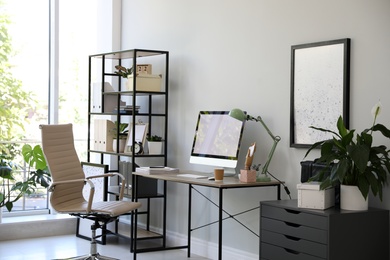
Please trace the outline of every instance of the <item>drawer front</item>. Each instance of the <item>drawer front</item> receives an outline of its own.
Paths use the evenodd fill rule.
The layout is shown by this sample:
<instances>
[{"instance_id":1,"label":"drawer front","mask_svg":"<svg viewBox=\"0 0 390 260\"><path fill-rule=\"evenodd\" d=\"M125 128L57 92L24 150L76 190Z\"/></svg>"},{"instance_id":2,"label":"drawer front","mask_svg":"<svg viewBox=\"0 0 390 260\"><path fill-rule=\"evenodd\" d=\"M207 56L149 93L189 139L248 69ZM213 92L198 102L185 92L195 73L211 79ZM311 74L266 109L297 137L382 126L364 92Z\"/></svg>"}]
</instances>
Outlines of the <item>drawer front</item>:
<instances>
[{"instance_id":1,"label":"drawer front","mask_svg":"<svg viewBox=\"0 0 390 260\"><path fill-rule=\"evenodd\" d=\"M291 236L308 240L324 244L327 244L327 231L322 229L314 228L301 225L292 223L285 221L281 221L264 217L261 217L261 230L266 230L282 234Z\"/></svg>"},{"instance_id":2,"label":"drawer front","mask_svg":"<svg viewBox=\"0 0 390 260\"><path fill-rule=\"evenodd\" d=\"M265 260L324 260L324 258L321 258L303 253L288 249L281 247L276 246L265 243L261 243L260 254L260 259Z\"/></svg>"},{"instance_id":3,"label":"drawer front","mask_svg":"<svg viewBox=\"0 0 390 260\"><path fill-rule=\"evenodd\" d=\"M263 229L260 235L261 237L261 242L267 243L278 246L290 250L311 255L322 258L326 258L327 254L327 245L310 241L303 239L272 232Z\"/></svg>"},{"instance_id":4,"label":"drawer front","mask_svg":"<svg viewBox=\"0 0 390 260\"><path fill-rule=\"evenodd\" d=\"M307 226L320 229L327 230L327 217L308 213L297 210L292 210L276 207L265 205L261 205L261 216L283 221L295 224Z\"/></svg>"}]
</instances>

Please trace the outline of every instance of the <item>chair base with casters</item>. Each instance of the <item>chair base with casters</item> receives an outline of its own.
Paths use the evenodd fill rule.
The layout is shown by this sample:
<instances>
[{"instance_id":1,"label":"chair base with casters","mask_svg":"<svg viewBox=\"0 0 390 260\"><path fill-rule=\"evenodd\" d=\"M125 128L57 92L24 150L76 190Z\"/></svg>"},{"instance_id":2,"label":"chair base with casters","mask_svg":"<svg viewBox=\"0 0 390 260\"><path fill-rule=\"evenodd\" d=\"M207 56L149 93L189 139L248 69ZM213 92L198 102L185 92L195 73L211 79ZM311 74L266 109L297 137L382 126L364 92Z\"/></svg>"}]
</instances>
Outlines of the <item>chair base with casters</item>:
<instances>
[{"instance_id":1,"label":"chair base with casters","mask_svg":"<svg viewBox=\"0 0 390 260\"><path fill-rule=\"evenodd\" d=\"M52 181L49 191L51 192L50 203L53 209L57 212L91 220L95 222L91 226L92 232L90 254L85 256L75 257L66 259L110 260L114 260L114 258L103 256L97 252L96 229L101 228L110 222L117 220L119 216L132 212L132 215L137 219L137 210L142 204L138 202L123 201L125 185L125 180L124 176L118 173L108 173L86 177L83 171L74 146L74 142L72 124L60 124L58 125L41 125L42 141L42 147L50 173L51 173ZM100 178L110 178L117 177L121 184L120 193L117 200L113 201L102 201L94 202L95 187L91 179ZM89 186L89 194L88 198L84 198L83 191L84 186ZM136 259L136 252L133 252L133 259ZM137 237L136 230L131 236Z\"/></svg>"},{"instance_id":2,"label":"chair base with casters","mask_svg":"<svg viewBox=\"0 0 390 260\"><path fill-rule=\"evenodd\" d=\"M106 216L108 217L104 219L102 218L96 218L95 217L94 222L91 226L91 239L90 254L88 255L81 256L69 258L64 259L67 260L119 260L119 259L101 255L97 252L97 242L96 238L100 237L96 235L96 230L113 221L117 221L117 218L113 218L109 216ZM74 215L77 217L82 218L87 218L91 220L93 219L91 218L78 215Z\"/></svg>"}]
</instances>

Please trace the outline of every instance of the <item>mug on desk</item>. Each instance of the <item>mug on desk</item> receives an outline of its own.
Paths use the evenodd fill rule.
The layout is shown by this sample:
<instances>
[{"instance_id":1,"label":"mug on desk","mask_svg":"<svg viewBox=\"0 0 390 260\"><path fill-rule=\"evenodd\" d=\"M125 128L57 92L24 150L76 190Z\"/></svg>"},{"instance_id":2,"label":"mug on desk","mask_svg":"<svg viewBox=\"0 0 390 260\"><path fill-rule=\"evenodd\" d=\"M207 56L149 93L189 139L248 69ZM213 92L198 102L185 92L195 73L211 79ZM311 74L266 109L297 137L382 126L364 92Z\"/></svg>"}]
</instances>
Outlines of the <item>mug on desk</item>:
<instances>
[{"instance_id":1,"label":"mug on desk","mask_svg":"<svg viewBox=\"0 0 390 260\"><path fill-rule=\"evenodd\" d=\"M222 168L217 168L215 169L214 170L214 177L216 182L221 182L223 181L224 173L224 169Z\"/></svg>"}]
</instances>

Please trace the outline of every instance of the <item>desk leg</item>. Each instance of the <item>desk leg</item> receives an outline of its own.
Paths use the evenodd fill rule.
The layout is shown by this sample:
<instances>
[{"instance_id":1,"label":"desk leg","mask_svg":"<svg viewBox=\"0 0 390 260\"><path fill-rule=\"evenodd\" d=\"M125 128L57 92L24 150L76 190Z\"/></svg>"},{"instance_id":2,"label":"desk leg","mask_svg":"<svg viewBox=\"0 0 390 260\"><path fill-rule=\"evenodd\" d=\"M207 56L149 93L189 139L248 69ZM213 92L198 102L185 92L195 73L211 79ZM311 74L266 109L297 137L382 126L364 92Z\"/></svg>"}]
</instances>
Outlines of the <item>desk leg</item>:
<instances>
[{"instance_id":1,"label":"desk leg","mask_svg":"<svg viewBox=\"0 0 390 260\"><path fill-rule=\"evenodd\" d=\"M218 259L221 260L222 260L222 230L223 226L222 225L223 221L222 216L223 218L223 190L221 187L219 190L219 225L218 242Z\"/></svg>"},{"instance_id":2,"label":"desk leg","mask_svg":"<svg viewBox=\"0 0 390 260\"><path fill-rule=\"evenodd\" d=\"M166 236L167 230L166 232L167 226L167 192L167 181L164 180L163 184L164 186L164 193L163 210L163 247L166 248Z\"/></svg>"},{"instance_id":3,"label":"desk leg","mask_svg":"<svg viewBox=\"0 0 390 260\"><path fill-rule=\"evenodd\" d=\"M188 248L187 252L187 256L190 257L191 253L191 211L192 193L192 186L193 185L189 184L189 193L188 210L188 239L187 244Z\"/></svg>"},{"instance_id":4,"label":"desk leg","mask_svg":"<svg viewBox=\"0 0 390 260\"><path fill-rule=\"evenodd\" d=\"M278 184L277 189L277 200L281 200L281 184Z\"/></svg>"}]
</instances>

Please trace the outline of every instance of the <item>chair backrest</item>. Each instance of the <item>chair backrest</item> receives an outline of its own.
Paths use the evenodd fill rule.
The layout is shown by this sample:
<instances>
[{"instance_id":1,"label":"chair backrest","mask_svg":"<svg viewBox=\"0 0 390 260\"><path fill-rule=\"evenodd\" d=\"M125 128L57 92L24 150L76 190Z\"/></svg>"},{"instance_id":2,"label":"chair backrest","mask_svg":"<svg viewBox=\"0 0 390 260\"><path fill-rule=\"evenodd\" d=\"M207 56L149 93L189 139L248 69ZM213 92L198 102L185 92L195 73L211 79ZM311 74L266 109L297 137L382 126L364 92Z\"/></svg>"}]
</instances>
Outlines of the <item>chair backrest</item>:
<instances>
[{"instance_id":1,"label":"chair backrest","mask_svg":"<svg viewBox=\"0 0 390 260\"><path fill-rule=\"evenodd\" d=\"M53 183L63 181L75 180L80 179L84 179L85 175L82 169L80 161L75 150L74 143L72 124L60 124L56 125L41 125L42 143L42 148L51 174ZM54 209L61 212L62 206L71 204L71 203L80 205L86 203L82 193L84 185L82 182L62 185L55 188L50 198L51 204Z\"/></svg>"}]
</instances>

